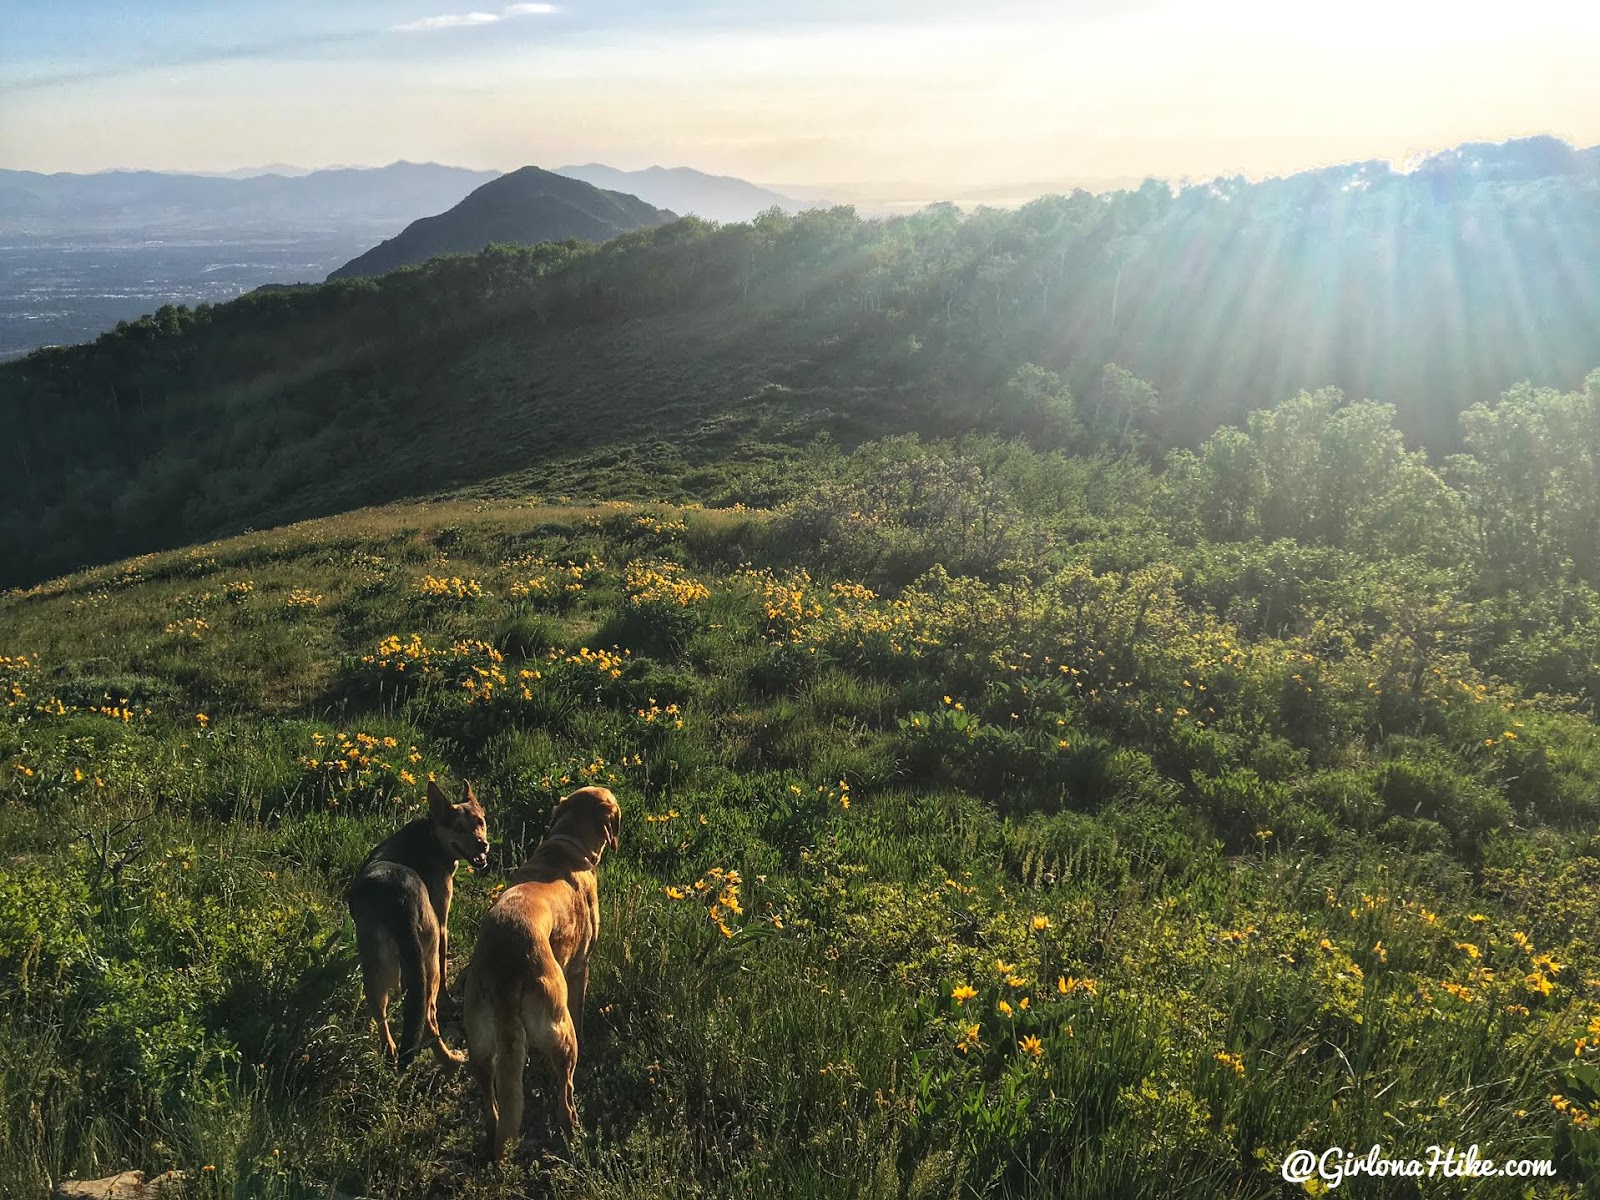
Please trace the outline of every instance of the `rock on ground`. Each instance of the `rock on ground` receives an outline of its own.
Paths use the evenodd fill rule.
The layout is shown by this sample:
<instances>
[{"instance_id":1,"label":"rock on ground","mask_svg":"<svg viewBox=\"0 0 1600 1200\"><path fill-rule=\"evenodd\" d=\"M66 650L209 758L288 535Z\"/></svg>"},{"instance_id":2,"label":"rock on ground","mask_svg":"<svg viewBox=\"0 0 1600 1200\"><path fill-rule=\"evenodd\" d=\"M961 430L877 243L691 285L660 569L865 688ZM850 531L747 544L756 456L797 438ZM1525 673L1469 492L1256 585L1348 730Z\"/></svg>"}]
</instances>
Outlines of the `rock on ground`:
<instances>
[{"instance_id":1,"label":"rock on ground","mask_svg":"<svg viewBox=\"0 0 1600 1200\"><path fill-rule=\"evenodd\" d=\"M133 1170L95 1180L69 1180L58 1182L51 1194L51 1200L160 1200L178 1195L182 1179L182 1172L166 1172L148 1179L142 1171Z\"/></svg>"}]
</instances>

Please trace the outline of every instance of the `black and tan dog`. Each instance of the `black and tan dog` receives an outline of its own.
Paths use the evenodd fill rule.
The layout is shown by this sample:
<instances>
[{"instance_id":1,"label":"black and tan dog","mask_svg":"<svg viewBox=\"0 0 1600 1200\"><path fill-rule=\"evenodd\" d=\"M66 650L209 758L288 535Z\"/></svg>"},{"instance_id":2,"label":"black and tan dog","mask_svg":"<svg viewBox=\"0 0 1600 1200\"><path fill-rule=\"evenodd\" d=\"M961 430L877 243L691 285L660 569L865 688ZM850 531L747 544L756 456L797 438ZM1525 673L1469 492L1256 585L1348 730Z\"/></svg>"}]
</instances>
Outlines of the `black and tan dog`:
<instances>
[{"instance_id":1,"label":"black and tan dog","mask_svg":"<svg viewBox=\"0 0 1600 1200\"><path fill-rule=\"evenodd\" d=\"M469 783L464 785L461 803L452 803L436 782L428 782L428 814L410 822L370 852L345 895L355 924L367 1006L381 1032L386 1055L405 1064L418 1052L424 1029L441 1059L458 1064L465 1056L450 1050L439 1035L436 998L444 979L448 940L448 918L457 860L465 857L478 870L487 867L489 847L484 812ZM397 985L404 989L401 1045L397 1048L387 1021L387 1004Z\"/></svg>"},{"instance_id":2,"label":"black and tan dog","mask_svg":"<svg viewBox=\"0 0 1600 1200\"><path fill-rule=\"evenodd\" d=\"M471 1072L482 1089L491 1157L498 1160L519 1132L523 1109L523 1072L532 1047L543 1055L562 1094L557 1116L570 1135L579 1128L572 1083L578 1057L590 955L596 943L599 926L596 869L606 849L617 847L621 809L609 789L585 786L566 797L555 806L548 835L517 872L483 921L464 983L465 1020Z\"/></svg>"}]
</instances>

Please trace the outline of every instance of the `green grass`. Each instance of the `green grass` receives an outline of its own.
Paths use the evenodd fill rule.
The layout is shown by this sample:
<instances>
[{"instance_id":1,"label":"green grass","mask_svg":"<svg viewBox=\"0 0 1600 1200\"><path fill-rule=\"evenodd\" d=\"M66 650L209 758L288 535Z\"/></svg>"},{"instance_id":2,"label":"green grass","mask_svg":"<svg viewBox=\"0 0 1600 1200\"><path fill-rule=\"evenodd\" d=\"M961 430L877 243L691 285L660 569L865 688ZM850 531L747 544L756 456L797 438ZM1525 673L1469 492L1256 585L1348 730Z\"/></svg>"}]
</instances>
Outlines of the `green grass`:
<instances>
[{"instance_id":1,"label":"green grass","mask_svg":"<svg viewBox=\"0 0 1600 1200\"><path fill-rule=\"evenodd\" d=\"M1530 701L1456 657L1412 691L1382 635L1327 654L1320 631L1243 631L1191 599L1205 572L1078 558L1021 575L892 577L922 552L909 529L887 533L870 593L788 574L825 549L796 539L793 514L468 501L366 511L74 575L0 601L0 849L1 1193L36 1196L62 1175L184 1168L202 1196L975 1196L1284 1195L1276 1167L1292 1147L1479 1145L1492 1157L1557 1158L1556 1196L1594 1185L1600 1088L1590 1023L1600 1016L1600 850L1594 725L1565 704ZM585 1138L562 1145L536 1074L525 1151L501 1169L478 1164L479 1110L466 1078L422 1059L401 1076L384 1064L361 1003L342 889L369 847L418 810L427 772L473 779L497 844L490 872L459 875L451 941L458 972L498 885L542 835L552 800L583 781L607 782L624 806L622 846L601 868L602 928L577 1083ZM636 603L628 564L672 561L708 595ZM578 590L510 591L567 563L591 564ZM397 671L379 643L416 632L431 655ZM477 581L477 598L423 596L425 575ZM329 769L340 734L359 756ZM1490 1183L1474 1194L1521 1196L1522 1187ZM614 668L579 653L617 649ZM447 1001L446 1039L464 1040Z\"/></svg>"}]
</instances>

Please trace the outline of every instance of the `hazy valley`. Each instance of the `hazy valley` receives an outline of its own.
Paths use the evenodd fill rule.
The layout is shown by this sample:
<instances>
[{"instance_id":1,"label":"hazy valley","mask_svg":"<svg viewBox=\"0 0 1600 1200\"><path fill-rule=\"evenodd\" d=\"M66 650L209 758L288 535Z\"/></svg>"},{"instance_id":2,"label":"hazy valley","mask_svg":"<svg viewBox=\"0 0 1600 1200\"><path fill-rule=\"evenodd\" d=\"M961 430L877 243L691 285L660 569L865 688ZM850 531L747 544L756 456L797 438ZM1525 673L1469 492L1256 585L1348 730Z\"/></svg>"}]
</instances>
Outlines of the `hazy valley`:
<instances>
[{"instance_id":1,"label":"hazy valley","mask_svg":"<svg viewBox=\"0 0 1600 1200\"><path fill-rule=\"evenodd\" d=\"M295 283L316 280L366 247L366 236L353 232L255 241L149 241L132 245L116 241L12 242L0 244L0 357L13 357L47 344L69 344L90 340L124 320L133 320L166 304L221 303L268 283Z\"/></svg>"}]
</instances>

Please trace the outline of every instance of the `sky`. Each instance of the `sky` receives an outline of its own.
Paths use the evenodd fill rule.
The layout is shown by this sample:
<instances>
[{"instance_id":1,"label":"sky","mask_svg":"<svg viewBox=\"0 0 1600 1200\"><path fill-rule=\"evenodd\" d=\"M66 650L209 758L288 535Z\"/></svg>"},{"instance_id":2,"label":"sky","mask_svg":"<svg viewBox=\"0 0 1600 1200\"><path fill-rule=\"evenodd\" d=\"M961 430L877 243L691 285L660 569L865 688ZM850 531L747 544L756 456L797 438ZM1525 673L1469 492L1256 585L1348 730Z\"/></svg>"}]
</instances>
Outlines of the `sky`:
<instances>
[{"instance_id":1,"label":"sky","mask_svg":"<svg viewBox=\"0 0 1600 1200\"><path fill-rule=\"evenodd\" d=\"M1458 143L1550 132L1582 146L1600 142L1600 7L1596 0L1213 0L1197 4L1157 0L581 0L506 4L485 0L0 0L0 166L53 172L108 169L221 170L266 163L375 165L403 159L505 169L601 161L624 169L680 165L869 202L1009 201L1065 186L1114 186L1149 176L1171 179L1269 175L1362 158L1403 159Z\"/></svg>"}]
</instances>

